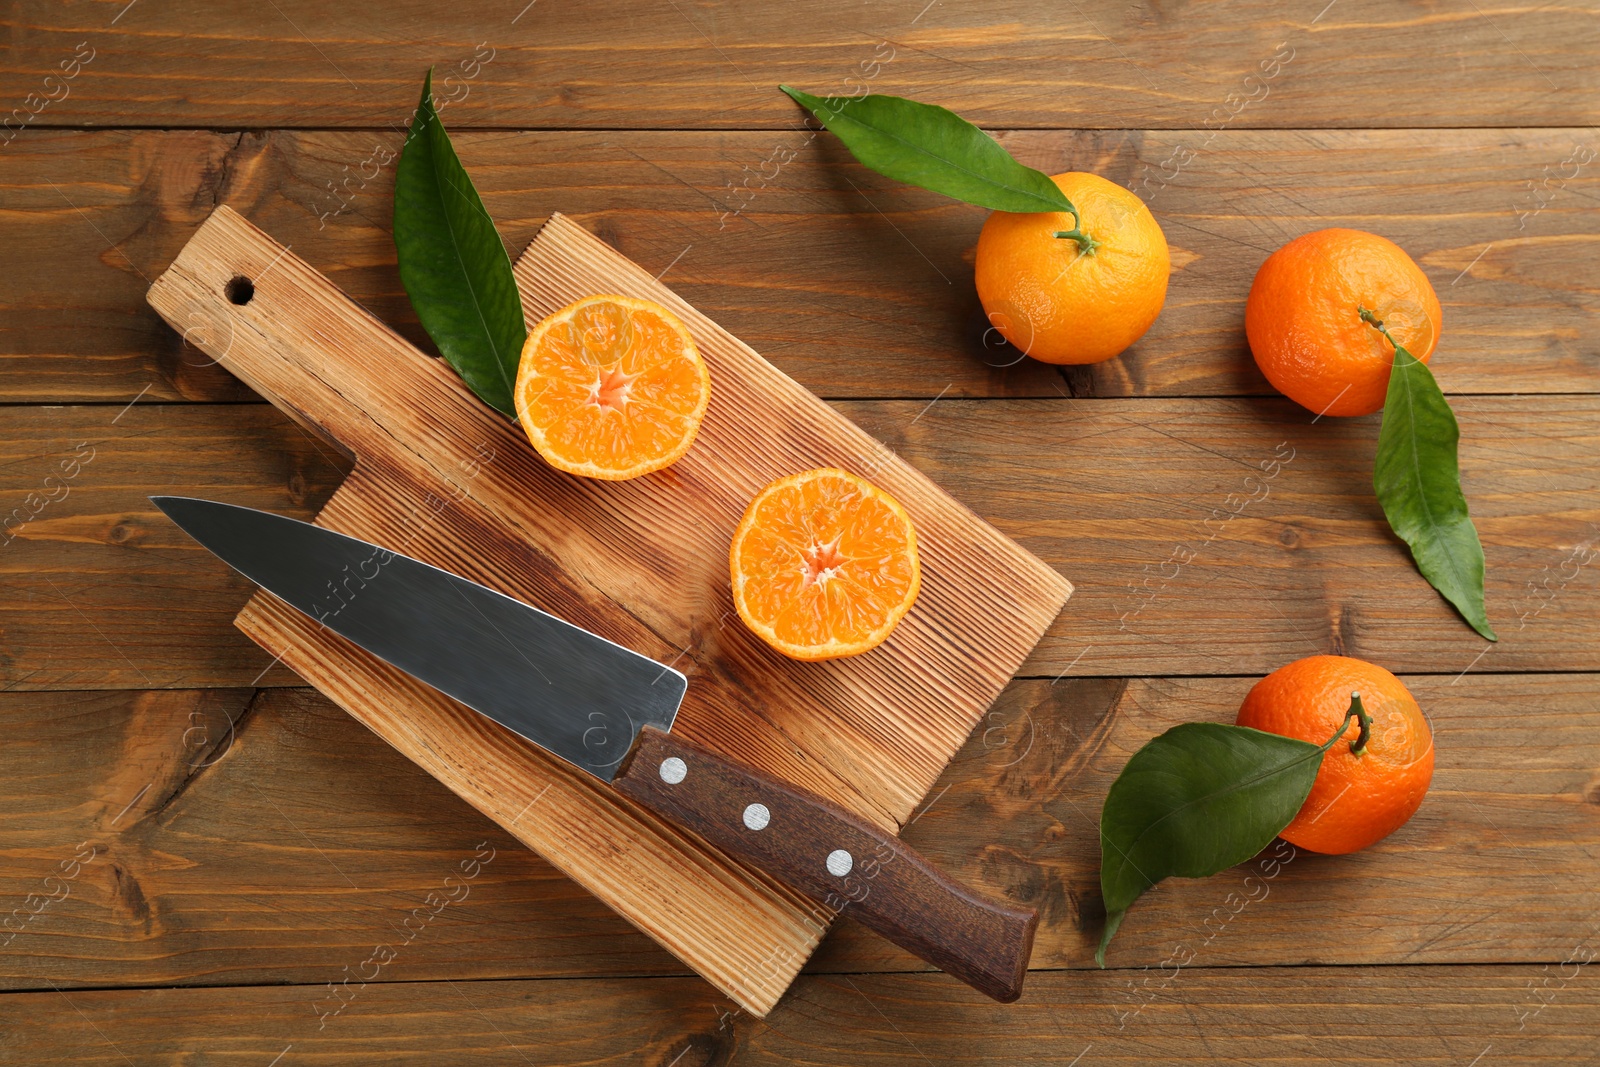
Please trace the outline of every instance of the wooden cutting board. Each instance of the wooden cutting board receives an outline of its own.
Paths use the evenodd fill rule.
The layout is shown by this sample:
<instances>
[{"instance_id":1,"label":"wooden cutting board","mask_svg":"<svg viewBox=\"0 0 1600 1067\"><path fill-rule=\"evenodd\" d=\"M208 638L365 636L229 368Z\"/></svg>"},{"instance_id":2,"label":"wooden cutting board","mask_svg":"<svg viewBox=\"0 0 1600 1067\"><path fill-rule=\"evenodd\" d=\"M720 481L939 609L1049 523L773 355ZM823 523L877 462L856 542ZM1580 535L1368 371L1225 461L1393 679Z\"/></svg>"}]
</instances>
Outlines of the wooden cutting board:
<instances>
[{"instance_id":1,"label":"wooden cutting board","mask_svg":"<svg viewBox=\"0 0 1600 1067\"><path fill-rule=\"evenodd\" d=\"M623 256L562 215L552 216L515 266L529 322L587 295L615 293L661 301L686 322L710 368L713 398L697 441L685 457L667 470L622 484L573 478L544 465L518 427L476 399L446 364L422 353L350 300L323 276L227 207L219 207L150 289L148 301L175 329L308 429L354 457L354 470L315 521L459 573L580 625L687 673L690 685L675 728L680 735L818 793L891 831L901 826L1070 596L1070 584ZM258 592L236 619L242 630L386 740L757 1016L771 1009L825 932L833 913L646 814L606 786L351 645L266 593ZM868 477L903 503L916 525L924 573L919 601L884 645L862 656L822 663L788 661L745 630L731 604L727 557L732 532L752 495L774 478L819 466L838 466Z\"/></svg>"}]
</instances>

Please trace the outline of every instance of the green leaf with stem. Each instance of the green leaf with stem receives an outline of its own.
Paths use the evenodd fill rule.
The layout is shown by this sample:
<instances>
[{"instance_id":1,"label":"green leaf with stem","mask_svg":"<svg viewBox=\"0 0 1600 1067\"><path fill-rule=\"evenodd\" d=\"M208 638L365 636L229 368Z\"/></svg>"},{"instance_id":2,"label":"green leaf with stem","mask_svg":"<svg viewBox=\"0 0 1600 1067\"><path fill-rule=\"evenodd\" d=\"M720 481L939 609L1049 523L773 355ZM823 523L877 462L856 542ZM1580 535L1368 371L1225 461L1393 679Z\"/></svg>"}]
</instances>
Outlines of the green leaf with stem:
<instances>
[{"instance_id":1,"label":"green leaf with stem","mask_svg":"<svg viewBox=\"0 0 1600 1067\"><path fill-rule=\"evenodd\" d=\"M1360 319L1379 330L1395 349L1382 419L1373 480L1375 492L1392 530L1408 545L1420 572L1481 636L1493 642L1498 639L1487 619L1484 595L1485 557L1461 487L1458 460L1459 426L1430 369L1397 342L1371 310L1358 308Z\"/></svg>"},{"instance_id":2,"label":"green leaf with stem","mask_svg":"<svg viewBox=\"0 0 1600 1067\"><path fill-rule=\"evenodd\" d=\"M1103 968L1105 951L1129 907L1140 895L1167 876L1206 877L1255 857L1295 818L1314 784L1324 753L1346 734L1353 718L1360 726L1350 751L1361 756L1369 739L1371 721L1357 693L1352 693L1352 703L1335 735L1322 746L1247 727L1214 723L1183 723L1152 739L1130 758L1108 793L1101 816L1101 886L1107 917L1096 960Z\"/></svg>"},{"instance_id":3,"label":"green leaf with stem","mask_svg":"<svg viewBox=\"0 0 1600 1067\"><path fill-rule=\"evenodd\" d=\"M991 209L1019 213L1068 212L1074 216L1074 229L1056 232L1057 237L1077 240L1082 254L1093 254L1097 242L1081 231L1077 209L1047 174L1021 164L988 134L945 108L889 95L820 98L788 86L779 88L811 111L824 127L838 136L857 161L884 176Z\"/></svg>"},{"instance_id":4,"label":"green leaf with stem","mask_svg":"<svg viewBox=\"0 0 1600 1067\"><path fill-rule=\"evenodd\" d=\"M526 332L522 306L507 252L471 180L461 164L432 102L430 70L397 168L393 231L401 280L422 325L452 367L481 399L506 415L514 416L513 389Z\"/></svg>"}]
</instances>

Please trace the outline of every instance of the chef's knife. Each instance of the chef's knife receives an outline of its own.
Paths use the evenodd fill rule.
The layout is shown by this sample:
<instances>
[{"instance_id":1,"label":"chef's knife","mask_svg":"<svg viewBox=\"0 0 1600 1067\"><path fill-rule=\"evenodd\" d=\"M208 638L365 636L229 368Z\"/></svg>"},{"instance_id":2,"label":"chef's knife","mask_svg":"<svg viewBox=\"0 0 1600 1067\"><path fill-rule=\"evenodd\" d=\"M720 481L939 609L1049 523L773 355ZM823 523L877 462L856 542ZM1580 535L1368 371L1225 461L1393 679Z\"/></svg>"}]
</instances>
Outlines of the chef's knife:
<instances>
[{"instance_id":1,"label":"chef's knife","mask_svg":"<svg viewBox=\"0 0 1600 1067\"><path fill-rule=\"evenodd\" d=\"M1019 997L1038 918L1033 910L986 899L949 878L896 838L823 798L669 734L688 681L673 669L485 586L365 541L268 512L196 498L157 496L151 500L194 539L258 585L367 651L611 785L649 810L834 909L849 914L896 944L999 1001Z\"/></svg>"}]
</instances>

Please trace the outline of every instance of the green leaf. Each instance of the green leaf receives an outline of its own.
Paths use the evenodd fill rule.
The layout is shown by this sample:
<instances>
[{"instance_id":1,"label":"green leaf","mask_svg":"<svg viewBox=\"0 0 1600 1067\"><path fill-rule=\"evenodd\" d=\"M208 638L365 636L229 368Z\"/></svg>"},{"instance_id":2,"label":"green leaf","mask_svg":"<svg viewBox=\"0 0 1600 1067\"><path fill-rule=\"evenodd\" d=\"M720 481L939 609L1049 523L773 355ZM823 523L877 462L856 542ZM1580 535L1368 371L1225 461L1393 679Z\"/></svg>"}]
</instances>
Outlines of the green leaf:
<instances>
[{"instance_id":1,"label":"green leaf","mask_svg":"<svg viewBox=\"0 0 1600 1067\"><path fill-rule=\"evenodd\" d=\"M860 163L888 177L984 207L1011 212L1078 212L1048 175L1020 164L989 135L945 108L887 95L819 98L785 85L779 88L807 109L830 131L835 133Z\"/></svg>"},{"instance_id":2,"label":"green leaf","mask_svg":"<svg viewBox=\"0 0 1600 1067\"><path fill-rule=\"evenodd\" d=\"M507 252L470 179L461 164L432 102L430 71L396 173L393 231L401 280L423 326L451 366L481 399L506 415L514 416L513 388L526 332L521 302Z\"/></svg>"},{"instance_id":3,"label":"green leaf","mask_svg":"<svg viewBox=\"0 0 1600 1067\"><path fill-rule=\"evenodd\" d=\"M1101 886L1108 917L1095 960L1104 967L1104 954L1128 907L1146 890L1168 876L1205 877L1250 859L1268 845L1302 808L1315 780L1324 748L1303 741L1245 727L1213 723L1190 723L1176 726L1144 745L1128 762L1108 793L1101 816Z\"/></svg>"},{"instance_id":4,"label":"green leaf","mask_svg":"<svg viewBox=\"0 0 1600 1067\"><path fill-rule=\"evenodd\" d=\"M1396 346L1382 419L1374 475L1374 489L1392 529L1409 547L1419 570L1479 634L1492 642L1498 639L1487 619L1484 598L1485 558L1461 488L1457 452L1460 428L1430 369L1402 347Z\"/></svg>"}]
</instances>

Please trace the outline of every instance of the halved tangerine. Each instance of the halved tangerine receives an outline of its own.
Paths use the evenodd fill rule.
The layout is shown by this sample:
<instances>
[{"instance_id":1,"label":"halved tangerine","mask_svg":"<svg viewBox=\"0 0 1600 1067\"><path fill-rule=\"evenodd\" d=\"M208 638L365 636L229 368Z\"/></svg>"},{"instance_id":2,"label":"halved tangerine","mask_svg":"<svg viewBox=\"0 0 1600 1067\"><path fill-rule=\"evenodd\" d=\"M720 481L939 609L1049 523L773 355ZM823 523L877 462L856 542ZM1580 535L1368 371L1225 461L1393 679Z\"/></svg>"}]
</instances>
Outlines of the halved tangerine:
<instances>
[{"instance_id":1,"label":"halved tangerine","mask_svg":"<svg viewBox=\"0 0 1600 1067\"><path fill-rule=\"evenodd\" d=\"M915 602L921 583L914 525L902 506L886 493L846 471L823 467L769 483L751 502L733 538L730 560L734 604L746 625L776 650L798 660L823 660L862 653L882 643Z\"/></svg>"},{"instance_id":2,"label":"halved tangerine","mask_svg":"<svg viewBox=\"0 0 1600 1067\"><path fill-rule=\"evenodd\" d=\"M644 299L600 294L572 303L542 320L530 331L521 356L514 396L518 418L537 451L556 468L580 476L611 480L631 479L672 464L690 448L706 411L710 393L709 373L685 325L665 307Z\"/></svg>"}]
</instances>

